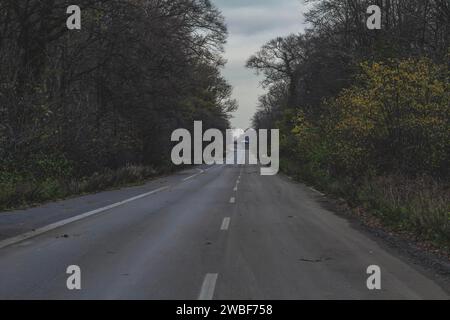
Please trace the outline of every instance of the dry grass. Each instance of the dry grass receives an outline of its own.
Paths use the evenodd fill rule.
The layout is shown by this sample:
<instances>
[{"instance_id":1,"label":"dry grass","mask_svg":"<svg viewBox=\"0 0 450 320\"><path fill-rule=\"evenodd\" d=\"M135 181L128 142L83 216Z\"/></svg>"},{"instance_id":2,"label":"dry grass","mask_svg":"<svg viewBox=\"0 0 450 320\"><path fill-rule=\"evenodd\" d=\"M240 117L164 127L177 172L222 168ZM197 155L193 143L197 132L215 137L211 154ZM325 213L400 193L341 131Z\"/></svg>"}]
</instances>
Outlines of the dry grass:
<instances>
[{"instance_id":1,"label":"dry grass","mask_svg":"<svg viewBox=\"0 0 450 320\"><path fill-rule=\"evenodd\" d=\"M165 170L142 166L131 165L115 170L106 170L100 173L96 173L91 176L80 179L75 179L65 180L59 179L31 180L33 179L0 182L0 210L4 210L28 206L52 200L62 199L69 196L100 191L111 188L125 186L130 184L139 183L163 173Z\"/></svg>"},{"instance_id":2,"label":"dry grass","mask_svg":"<svg viewBox=\"0 0 450 320\"><path fill-rule=\"evenodd\" d=\"M365 182L357 193L359 201L363 203L368 209L372 209L383 221L400 230L405 230L413 232L419 237L439 243L450 247L450 194L448 185L439 182L431 177L425 176L414 179L400 176L391 176L387 177L379 177Z\"/></svg>"},{"instance_id":3,"label":"dry grass","mask_svg":"<svg viewBox=\"0 0 450 320\"><path fill-rule=\"evenodd\" d=\"M295 178L314 185L319 189L337 197L343 197L351 207L361 209L374 217L391 230L409 234L419 241L429 242L446 251L450 251L450 187L448 182L443 182L428 176L424 176L416 178L409 178L399 175L392 175L367 179L358 182L343 178L337 179L329 176L324 172L313 170L307 166L300 166L293 161L283 160L282 165L282 170Z\"/></svg>"}]
</instances>

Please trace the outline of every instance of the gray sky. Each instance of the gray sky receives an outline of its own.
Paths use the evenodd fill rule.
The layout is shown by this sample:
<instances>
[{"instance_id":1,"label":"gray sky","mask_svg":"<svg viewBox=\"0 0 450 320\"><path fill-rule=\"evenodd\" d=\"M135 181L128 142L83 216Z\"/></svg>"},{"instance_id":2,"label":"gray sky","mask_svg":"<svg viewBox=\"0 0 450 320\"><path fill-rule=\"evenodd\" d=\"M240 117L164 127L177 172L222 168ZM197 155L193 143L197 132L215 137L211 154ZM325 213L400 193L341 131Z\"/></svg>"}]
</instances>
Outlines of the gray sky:
<instances>
[{"instance_id":1,"label":"gray sky","mask_svg":"<svg viewBox=\"0 0 450 320\"><path fill-rule=\"evenodd\" d=\"M247 129L250 125L250 120L255 111L258 96L265 93L258 83L262 79L256 76L252 70L245 68L245 63L250 56L258 51L260 47L268 41L278 36L283 36L293 33L298 33L304 30L304 18L302 14L306 10L302 0L212 0L221 11L225 17L229 35L225 56L228 62L222 73L233 87L233 97L239 101L239 110L233 114L232 127Z\"/></svg>"}]
</instances>

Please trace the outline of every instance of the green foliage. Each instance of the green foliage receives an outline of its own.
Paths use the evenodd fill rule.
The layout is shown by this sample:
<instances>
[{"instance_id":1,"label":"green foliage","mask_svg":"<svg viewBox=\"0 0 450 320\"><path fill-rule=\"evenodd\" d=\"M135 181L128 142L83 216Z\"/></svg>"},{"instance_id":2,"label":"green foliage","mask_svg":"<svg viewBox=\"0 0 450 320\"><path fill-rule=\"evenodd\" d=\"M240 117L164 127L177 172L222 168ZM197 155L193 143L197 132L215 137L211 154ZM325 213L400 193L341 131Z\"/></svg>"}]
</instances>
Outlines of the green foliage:
<instances>
[{"instance_id":1,"label":"green foliage","mask_svg":"<svg viewBox=\"0 0 450 320\"><path fill-rule=\"evenodd\" d=\"M305 14L310 26L304 33L279 37L270 41L248 60L248 66L264 76L262 83L268 90L260 99L253 122L255 128L279 128L281 135L281 168L291 175L314 185L320 189L346 199L352 206L363 206L393 228L414 232L419 237L450 247L448 182L450 177L450 87L448 65L450 55L448 1L396 0L384 1L382 13L383 29L371 32L364 25L366 16L365 11L371 1L311 0L310 11Z\"/></svg>"},{"instance_id":2,"label":"green foliage","mask_svg":"<svg viewBox=\"0 0 450 320\"><path fill-rule=\"evenodd\" d=\"M213 127L224 130L229 127L229 115L237 106L231 95L231 87L220 74L225 61L221 56L227 33L222 15L209 0L191 1L80 0L77 4L83 9L83 22L81 31L68 31L62 18L68 3L62 0L48 1L0 1L0 142L0 204L43 200L80 191L97 190L138 180L151 174L135 168L154 167L170 169L171 132L179 127L189 128L195 120L202 120L206 129Z\"/></svg>"},{"instance_id":3,"label":"green foliage","mask_svg":"<svg viewBox=\"0 0 450 320\"><path fill-rule=\"evenodd\" d=\"M358 83L345 90L335 98L326 100L324 104L327 110L318 121L310 122L301 110L291 133L296 139L294 160L300 166L297 170L301 179L311 182L332 193L346 198L355 205L361 205L371 210L387 224L400 230L409 230L423 238L450 245L450 198L445 186L438 182L448 178L450 150L450 89L447 67L435 64L427 59L390 60L385 63L363 63Z\"/></svg>"},{"instance_id":4,"label":"green foliage","mask_svg":"<svg viewBox=\"0 0 450 320\"><path fill-rule=\"evenodd\" d=\"M328 112L312 126L301 113L293 132L297 138L302 153L312 162L329 164L334 174L357 176L369 173L381 174L392 172L401 172L407 174L419 174L423 173L439 175L448 174L450 143L450 85L446 67L437 65L426 59L416 61L411 59L398 61L391 60L387 63L362 63L362 72L358 77L359 83L344 91L336 98L326 100L325 105Z\"/></svg>"},{"instance_id":5,"label":"green foliage","mask_svg":"<svg viewBox=\"0 0 450 320\"><path fill-rule=\"evenodd\" d=\"M127 166L117 170L105 169L101 172L97 172L89 176L81 178L68 178L48 177L44 179L36 179L6 180L0 181L0 210L15 208L23 206L36 204L51 200L60 199L73 195L101 191L107 189L120 187L144 182L163 173L169 172L167 168L156 169L152 167L144 166Z\"/></svg>"}]
</instances>

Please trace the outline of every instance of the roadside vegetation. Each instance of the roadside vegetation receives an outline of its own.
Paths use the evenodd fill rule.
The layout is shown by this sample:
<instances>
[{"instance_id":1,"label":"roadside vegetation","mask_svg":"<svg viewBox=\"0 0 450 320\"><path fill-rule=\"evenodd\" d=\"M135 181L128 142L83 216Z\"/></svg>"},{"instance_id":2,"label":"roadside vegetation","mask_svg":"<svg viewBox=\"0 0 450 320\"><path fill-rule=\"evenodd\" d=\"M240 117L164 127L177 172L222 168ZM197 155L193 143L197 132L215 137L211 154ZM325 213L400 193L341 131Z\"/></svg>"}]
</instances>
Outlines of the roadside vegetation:
<instances>
[{"instance_id":1,"label":"roadside vegetation","mask_svg":"<svg viewBox=\"0 0 450 320\"><path fill-rule=\"evenodd\" d=\"M69 176L63 177L49 176L39 179L32 177L27 178L17 175L7 178L3 177L0 186L1 191L0 196L0 210L5 210L30 206L48 201L63 199L71 196L96 192L116 188L144 183L150 179L169 173L176 169L175 167L162 167L157 169L147 166L128 165L115 170L107 168L100 172L96 172L91 175L83 177Z\"/></svg>"},{"instance_id":2,"label":"roadside vegetation","mask_svg":"<svg viewBox=\"0 0 450 320\"><path fill-rule=\"evenodd\" d=\"M227 33L223 18L218 10L207 0L125 0L81 0L77 2L81 9L82 19L81 30L68 30L66 26L68 1L27 1L5 0L0 2L0 210L141 181L173 169L170 159L171 133L178 128L192 128L194 120L202 120L204 129L213 128L224 130L229 127L229 113L237 108L236 102L230 99L231 88L220 74L224 61L221 56Z\"/></svg>"},{"instance_id":3,"label":"roadside vegetation","mask_svg":"<svg viewBox=\"0 0 450 320\"><path fill-rule=\"evenodd\" d=\"M281 166L284 171L330 194L345 199L354 210L364 210L378 219L391 230L412 234L415 239L433 244L450 252L450 80L449 76L450 46L449 42L450 10L448 1L433 0L427 1L375 1L382 9L382 30L368 30L365 26L365 10L374 1L312 0L312 9L306 16L311 27L304 33L273 39L247 61L249 67L264 75L263 83L268 93L261 97L258 111L252 121L256 128L281 128Z\"/></svg>"}]
</instances>

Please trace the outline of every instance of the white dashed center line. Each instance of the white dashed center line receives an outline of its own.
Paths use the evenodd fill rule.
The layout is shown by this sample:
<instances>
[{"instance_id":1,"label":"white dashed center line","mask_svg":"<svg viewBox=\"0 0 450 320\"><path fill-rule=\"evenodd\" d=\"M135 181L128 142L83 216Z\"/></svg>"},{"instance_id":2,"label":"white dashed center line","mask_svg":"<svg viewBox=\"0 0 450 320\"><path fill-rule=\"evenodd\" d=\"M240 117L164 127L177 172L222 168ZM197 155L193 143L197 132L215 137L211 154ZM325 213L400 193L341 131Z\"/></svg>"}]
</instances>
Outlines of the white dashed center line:
<instances>
[{"instance_id":1,"label":"white dashed center line","mask_svg":"<svg viewBox=\"0 0 450 320\"><path fill-rule=\"evenodd\" d=\"M225 231L228 230L230 223L231 218L229 217L228 217L224 218L224 219L221 226L221 230Z\"/></svg>"},{"instance_id":2,"label":"white dashed center line","mask_svg":"<svg viewBox=\"0 0 450 320\"><path fill-rule=\"evenodd\" d=\"M202 285L198 299L199 300L211 300L213 299L216 282L218 277L218 273L210 273L206 274Z\"/></svg>"}]
</instances>

